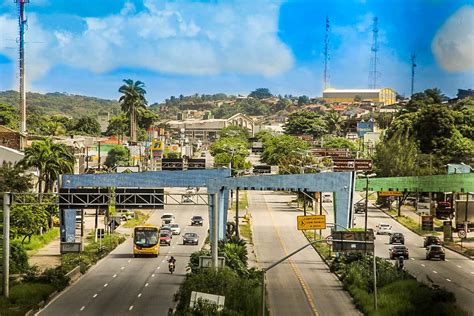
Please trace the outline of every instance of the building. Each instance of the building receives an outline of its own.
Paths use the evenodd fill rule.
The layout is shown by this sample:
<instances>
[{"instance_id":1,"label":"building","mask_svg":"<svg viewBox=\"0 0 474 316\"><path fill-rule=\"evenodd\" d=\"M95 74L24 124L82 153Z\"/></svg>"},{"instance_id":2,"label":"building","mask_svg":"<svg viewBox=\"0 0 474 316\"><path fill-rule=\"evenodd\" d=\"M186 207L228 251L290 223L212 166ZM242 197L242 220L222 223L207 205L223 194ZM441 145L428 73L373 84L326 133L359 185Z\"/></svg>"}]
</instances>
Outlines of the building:
<instances>
[{"instance_id":1,"label":"building","mask_svg":"<svg viewBox=\"0 0 474 316\"><path fill-rule=\"evenodd\" d=\"M101 133L105 133L107 131L109 123L110 123L110 114L109 112L105 112L103 113L99 113L97 117L98 122L100 126Z\"/></svg>"},{"instance_id":2,"label":"building","mask_svg":"<svg viewBox=\"0 0 474 316\"><path fill-rule=\"evenodd\" d=\"M24 158L24 153L15 149L3 146L0 145L0 166L1 166L5 163L11 163L14 165Z\"/></svg>"},{"instance_id":3,"label":"building","mask_svg":"<svg viewBox=\"0 0 474 316\"><path fill-rule=\"evenodd\" d=\"M323 98L326 103L353 102L364 102L383 103L383 105L390 105L396 103L396 93L394 89L388 88L382 88L378 89L327 89L323 91Z\"/></svg>"},{"instance_id":4,"label":"building","mask_svg":"<svg viewBox=\"0 0 474 316\"><path fill-rule=\"evenodd\" d=\"M200 120L194 119L179 121L168 121L167 124L176 133L184 133L187 140L191 143L196 143L200 141L204 144L210 143L216 139L219 131L228 126L235 125L243 127L248 129L251 136L253 136L255 131L255 123L252 118L244 114L239 113L227 119L214 119Z\"/></svg>"},{"instance_id":5,"label":"building","mask_svg":"<svg viewBox=\"0 0 474 316\"><path fill-rule=\"evenodd\" d=\"M22 134L19 132L9 128L5 126L0 126L0 145L3 146L17 150L23 150L24 147L26 143L26 137Z\"/></svg>"}]
</instances>

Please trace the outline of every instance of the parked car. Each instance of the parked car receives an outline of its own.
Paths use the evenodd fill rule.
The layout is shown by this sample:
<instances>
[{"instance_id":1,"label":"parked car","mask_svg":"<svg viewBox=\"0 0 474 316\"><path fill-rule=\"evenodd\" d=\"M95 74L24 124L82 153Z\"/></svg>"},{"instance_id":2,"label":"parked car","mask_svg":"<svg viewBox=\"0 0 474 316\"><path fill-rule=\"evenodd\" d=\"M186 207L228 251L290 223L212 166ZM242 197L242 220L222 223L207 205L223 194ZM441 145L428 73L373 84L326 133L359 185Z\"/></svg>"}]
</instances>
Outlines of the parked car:
<instances>
[{"instance_id":1,"label":"parked car","mask_svg":"<svg viewBox=\"0 0 474 316\"><path fill-rule=\"evenodd\" d=\"M126 221L135 218L135 213L133 210L129 209L120 209L116 210L116 215L120 217L122 221Z\"/></svg>"},{"instance_id":2,"label":"parked car","mask_svg":"<svg viewBox=\"0 0 474 316\"><path fill-rule=\"evenodd\" d=\"M400 244L404 244L404 235L401 233L395 233L391 234L389 242L391 244L396 244L396 243Z\"/></svg>"},{"instance_id":3,"label":"parked car","mask_svg":"<svg viewBox=\"0 0 474 316\"><path fill-rule=\"evenodd\" d=\"M175 223L173 223L170 225L170 229L173 235L180 235L181 231L179 224Z\"/></svg>"},{"instance_id":4,"label":"parked car","mask_svg":"<svg viewBox=\"0 0 474 316\"><path fill-rule=\"evenodd\" d=\"M396 245L389 248L389 255L390 259L395 259L401 256L402 256L406 259L410 258L409 257L409 252L407 247L403 245Z\"/></svg>"},{"instance_id":5,"label":"parked car","mask_svg":"<svg viewBox=\"0 0 474 316\"><path fill-rule=\"evenodd\" d=\"M389 235L393 232L391 231L392 227L390 224L385 223L381 223L376 226L376 234L379 235L385 234Z\"/></svg>"},{"instance_id":6,"label":"parked car","mask_svg":"<svg viewBox=\"0 0 474 316\"><path fill-rule=\"evenodd\" d=\"M332 201L332 194L330 193L324 193L322 198L322 202L325 203L331 203Z\"/></svg>"},{"instance_id":7,"label":"parked car","mask_svg":"<svg viewBox=\"0 0 474 316\"><path fill-rule=\"evenodd\" d=\"M444 261L445 259L445 253L444 249L441 245L437 245L433 244L426 247L426 259L429 260L433 258L439 258L439 259Z\"/></svg>"},{"instance_id":8,"label":"parked car","mask_svg":"<svg viewBox=\"0 0 474 316\"><path fill-rule=\"evenodd\" d=\"M190 244L198 245L199 241L199 236L195 233L185 233L183 236L183 245Z\"/></svg>"},{"instance_id":9,"label":"parked car","mask_svg":"<svg viewBox=\"0 0 474 316\"><path fill-rule=\"evenodd\" d=\"M365 213L365 201L359 201L361 202L357 202L354 206L354 211L356 214L361 213Z\"/></svg>"},{"instance_id":10,"label":"parked car","mask_svg":"<svg viewBox=\"0 0 474 316\"><path fill-rule=\"evenodd\" d=\"M436 236L426 236L424 240L424 246L425 248L431 245L442 245L442 242L440 238Z\"/></svg>"},{"instance_id":11,"label":"parked car","mask_svg":"<svg viewBox=\"0 0 474 316\"><path fill-rule=\"evenodd\" d=\"M171 237L171 233L167 232L160 231L160 245L166 245L170 246L172 238Z\"/></svg>"},{"instance_id":12,"label":"parked car","mask_svg":"<svg viewBox=\"0 0 474 316\"><path fill-rule=\"evenodd\" d=\"M202 216L193 216L191 219L191 226L195 226L194 225L198 226L202 226L203 224L204 218L203 220Z\"/></svg>"}]
</instances>

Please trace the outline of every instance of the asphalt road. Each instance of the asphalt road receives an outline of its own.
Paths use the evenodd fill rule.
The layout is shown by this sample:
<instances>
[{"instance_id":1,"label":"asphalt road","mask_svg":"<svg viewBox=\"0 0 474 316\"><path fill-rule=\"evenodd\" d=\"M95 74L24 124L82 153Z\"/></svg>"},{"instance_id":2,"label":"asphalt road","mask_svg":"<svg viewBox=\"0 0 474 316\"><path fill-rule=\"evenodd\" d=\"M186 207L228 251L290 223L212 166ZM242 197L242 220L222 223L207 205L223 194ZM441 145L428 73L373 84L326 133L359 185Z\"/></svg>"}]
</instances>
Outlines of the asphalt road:
<instances>
[{"instance_id":1,"label":"asphalt road","mask_svg":"<svg viewBox=\"0 0 474 316\"><path fill-rule=\"evenodd\" d=\"M353 304L348 293L343 290L340 282L329 270L317 253L310 246L295 255L289 260L284 262L270 270L266 274L268 304L271 315L360 315ZM266 191L248 191L249 201L249 209L252 214L253 241L254 241L257 259L260 267L267 267L308 242L301 232L296 229L296 216L302 214L289 207L287 202L291 200L292 195Z\"/></svg>"},{"instance_id":2,"label":"asphalt road","mask_svg":"<svg viewBox=\"0 0 474 316\"><path fill-rule=\"evenodd\" d=\"M182 237L174 235L171 246L162 246L158 258L133 258L131 237L127 240L91 269L78 281L62 293L36 315L60 316L65 315L166 315L169 309L174 307L173 297L185 277L186 267L191 253L201 248L207 234L208 225L207 206L187 205L180 206L165 206L165 210L158 210L151 216L149 223L161 225L161 215L166 212L171 212L175 214L177 223L181 225L181 234L188 232L197 232L201 238L198 246L182 245ZM190 226L190 218L194 215L201 215L206 219L203 227ZM168 270L167 258L172 255L177 259L175 272L172 276Z\"/></svg>"},{"instance_id":3,"label":"asphalt road","mask_svg":"<svg viewBox=\"0 0 474 316\"><path fill-rule=\"evenodd\" d=\"M404 234L405 238L405 245L408 246L410 259L405 261L405 266L407 270L419 280L427 284L442 287L454 293L459 306L470 313L474 313L474 262L471 260L446 248L446 261L432 260L425 260L426 249L422 247L424 238L412 232L378 209L374 207L370 207L368 211L368 227L375 229L376 225L382 222L392 225L392 232L400 232ZM375 252L377 256L389 259L389 237L385 235L377 235L375 242ZM364 227L364 214L356 214L356 227Z\"/></svg>"}]
</instances>

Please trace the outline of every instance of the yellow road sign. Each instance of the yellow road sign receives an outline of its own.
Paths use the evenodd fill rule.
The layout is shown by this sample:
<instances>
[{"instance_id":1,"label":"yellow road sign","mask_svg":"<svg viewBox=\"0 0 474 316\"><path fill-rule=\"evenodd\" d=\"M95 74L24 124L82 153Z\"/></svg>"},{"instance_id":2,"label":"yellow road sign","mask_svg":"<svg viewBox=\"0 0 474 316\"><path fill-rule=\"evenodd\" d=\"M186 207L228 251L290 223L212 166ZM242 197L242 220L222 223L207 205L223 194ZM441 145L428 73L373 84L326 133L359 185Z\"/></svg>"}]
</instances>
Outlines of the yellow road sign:
<instances>
[{"instance_id":1,"label":"yellow road sign","mask_svg":"<svg viewBox=\"0 0 474 316\"><path fill-rule=\"evenodd\" d=\"M323 229L326 229L326 219L325 215L314 215L310 216L297 216L297 229L300 230Z\"/></svg>"},{"instance_id":2,"label":"yellow road sign","mask_svg":"<svg viewBox=\"0 0 474 316\"><path fill-rule=\"evenodd\" d=\"M394 196L401 197L403 196L402 192L398 191L381 191L377 193L379 194L378 195L383 197L390 196Z\"/></svg>"}]
</instances>

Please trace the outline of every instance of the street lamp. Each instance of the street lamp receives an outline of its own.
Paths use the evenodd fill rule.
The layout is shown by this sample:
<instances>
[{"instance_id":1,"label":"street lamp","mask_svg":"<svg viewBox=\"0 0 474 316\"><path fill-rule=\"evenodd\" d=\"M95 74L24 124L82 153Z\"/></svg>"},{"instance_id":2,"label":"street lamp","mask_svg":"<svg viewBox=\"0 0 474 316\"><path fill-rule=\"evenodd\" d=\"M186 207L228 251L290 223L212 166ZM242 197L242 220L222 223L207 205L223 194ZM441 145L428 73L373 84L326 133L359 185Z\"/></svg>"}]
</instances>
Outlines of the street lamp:
<instances>
[{"instance_id":1,"label":"street lamp","mask_svg":"<svg viewBox=\"0 0 474 316\"><path fill-rule=\"evenodd\" d=\"M377 175L374 173L369 174L368 172L364 172L363 175L364 175L366 180L365 193L365 209L364 228L365 233L364 236L364 240L367 233L368 217L368 192L369 178L374 177ZM367 252L367 251L368 250L364 251Z\"/></svg>"}]
</instances>

